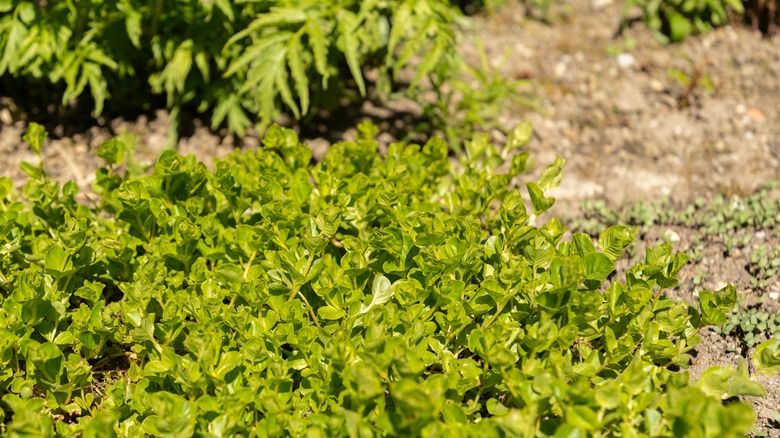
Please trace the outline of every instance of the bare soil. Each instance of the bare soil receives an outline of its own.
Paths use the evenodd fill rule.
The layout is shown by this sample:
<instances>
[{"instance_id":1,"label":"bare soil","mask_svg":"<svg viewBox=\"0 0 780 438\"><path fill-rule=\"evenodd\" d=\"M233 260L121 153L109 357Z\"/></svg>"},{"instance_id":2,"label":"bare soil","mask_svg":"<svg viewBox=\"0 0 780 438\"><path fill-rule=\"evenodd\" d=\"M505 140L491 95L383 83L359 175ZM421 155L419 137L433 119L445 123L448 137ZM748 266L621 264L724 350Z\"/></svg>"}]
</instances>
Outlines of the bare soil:
<instances>
[{"instance_id":1,"label":"bare soil","mask_svg":"<svg viewBox=\"0 0 780 438\"><path fill-rule=\"evenodd\" d=\"M522 6L511 3L493 16L478 18L461 49L468 59L477 60L477 39L483 42L490 62L508 78L530 78L539 108L506 106L499 121L507 130L524 119L532 120L536 133L527 148L540 168L559 155L568 160L552 215L576 217L581 200L603 199L613 206L668 197L678 206L685 206L697 198L711 198L716 194L748 196L780 175L780 38L766 39L741 25L725 27L672 46L662 46L640 22L620 31L622 18L636 18L636 11L623 12L623 3L616 0L569 0L552 12L550 25L527 19ZM168 113L162 110L133 120L100 120L91 127L75 132L55 123L43 154L46 173L60 181L75 180L87 193L99 161L93 152L102 142L125 130L138 137L137 158L151 163L167 142L169 126ZM714 289L730 281L750 302L780 291L780 280L772 282L768 290L753 290L749 278L751 244L726 256L717 241L705 249L702 260L683 271L683 285L676 292L684 299L695 300L692 277L698 268L708 274L699 288ZM347 124L339 115L301 134L319 158L333 140L351 134L349 127L369 117L382 127L384 143L396 138L416 106L406 101L384 107L368 103L350 114ZM12 100L0 97L0 173L11 177L21 186L25 180L18 163L36 158L21 140L26 127L25 116ZM257 148L260 139L254 132L241 139L211 131L196 119L187 124L189 132L179 141L179 152L196 154L204 163L239 148ZM779 424L771 419L780 409L780 376L755 376L767 389L768 397L749 400L757 414L755 435L780 437ZM710 365L736 365L739 355L726 353L729 340L706 331L690 372L695 379ZM688 89L670 74L670 68L701 81ZM699 230L679 228L680 245L695 238ZM780 245L780 235L765 235L765 244ZM658 234L643 236L639 246L655 243ZM767 310L776 311L780 304L769 302Z\"/></svg>"}]
</instances>

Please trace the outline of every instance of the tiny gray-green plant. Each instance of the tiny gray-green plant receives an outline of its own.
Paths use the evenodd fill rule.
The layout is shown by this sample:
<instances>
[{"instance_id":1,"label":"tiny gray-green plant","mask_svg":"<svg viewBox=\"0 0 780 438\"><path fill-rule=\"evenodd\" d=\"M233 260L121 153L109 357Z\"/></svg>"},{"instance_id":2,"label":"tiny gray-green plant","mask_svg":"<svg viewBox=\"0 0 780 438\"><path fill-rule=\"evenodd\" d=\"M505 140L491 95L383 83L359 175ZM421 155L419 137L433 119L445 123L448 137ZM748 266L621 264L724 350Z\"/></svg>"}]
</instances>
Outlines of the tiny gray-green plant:
<instances>
[{"instance_id":1,"label":"tiny gray-green plant","mask_svg":"<svg viewBox=\"0 0 780 438\"><path fill-rule=\"evenodd\" d=\"M780 244L773 247L766 245L759 245L751 251L751 263L747 269L751 275L751 280L753 287L764 291L770 283L777 280L778 269L780 266Z\"/></svg>"},{"instance_id":2,"label":"tiny gray-green plant","mask_svg":"<svg viewBox=\"0 0 780 438\"><path fill-rule=\"evenodd\" d=\"M780 339L780 315L776 312L768 312L762 307L763 301L752 306L746 307L742 304L729 314L725 324L714 329L717 333L734 338L737 343L735 351L743 355L748 351L760 343L768 339Z\"/></svg>"}]
</instances>

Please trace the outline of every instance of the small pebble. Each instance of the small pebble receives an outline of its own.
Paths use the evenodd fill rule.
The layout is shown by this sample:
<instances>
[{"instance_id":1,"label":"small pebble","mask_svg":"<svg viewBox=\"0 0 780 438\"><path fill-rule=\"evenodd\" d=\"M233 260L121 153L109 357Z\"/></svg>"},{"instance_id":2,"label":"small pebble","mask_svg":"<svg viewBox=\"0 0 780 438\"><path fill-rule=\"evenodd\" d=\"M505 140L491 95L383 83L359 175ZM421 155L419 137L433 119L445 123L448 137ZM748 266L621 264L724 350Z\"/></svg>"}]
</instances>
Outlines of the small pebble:
<instances>
[{"instance_id":1,"label":"small pebble","mask_svg":"<svg viewBox=\"0 0 780 438\"><path fill-rule=\"evenodd\" d=\"M11 125L13 121L13 119L10 111L6 108L5 108L1 110L0 111L0 122L5 125Z\"/></svg>"},{"instance_id":2,"label":"small pebble","mask_svg":"<svg viewBox=\"0 0 780 438\"><path fill-rule=\"evenodd\" d=\"M628 53L620 53L616 59L617 63L620 68L627 69L633 66L637 62L634 56Z\"/></svg>"},{"instance_id":3,"label":"small pebble","mask_svg":"<svg viewBox=\"0 0 780 438\"><path fill-rule=\"evenodd\" d=\"M751 107L746 110L747 111L747 115L753 120L757 122L763 122L766 118L762 111L757 108L753 107Z\"/></svg>"}]
</instances>

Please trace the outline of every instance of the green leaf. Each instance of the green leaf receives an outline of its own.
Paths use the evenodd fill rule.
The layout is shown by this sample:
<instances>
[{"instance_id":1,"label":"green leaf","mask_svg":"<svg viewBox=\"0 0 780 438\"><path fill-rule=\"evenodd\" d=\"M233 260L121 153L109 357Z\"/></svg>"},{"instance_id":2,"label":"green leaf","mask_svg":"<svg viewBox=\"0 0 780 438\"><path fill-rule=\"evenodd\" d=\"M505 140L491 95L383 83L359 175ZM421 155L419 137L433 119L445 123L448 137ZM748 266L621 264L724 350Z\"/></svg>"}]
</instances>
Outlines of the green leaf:
<instances>
[{"instance_id":1,"label":"green leaf","mask_svg":"<svg viewBox=\"0 0 780 438\"><path fill-rule=\"evenodd\" d=\"M582 257L597 251L590 236L584 233L574 233L572 236L572 242L574 243L577 253Z\"/></svg>"},{"instance_id":2,"label":"green leaf","mask_svg":"<svg viewBox=\"0 0 780 438\"><path fill-rule=\"evenodd\" d=\"M539 186L541 187L545 194L551 190L558 188L562 179L562 170L563 166L566 162L566 160L560 157L556 157L555 162L547 167L542 173L539 182Z\"/></svg>"},{"instance_id":3,"label":"green leaf","mask_svg":"<svg viewBox=\"0 0 780 438\"><path fill-rule=\"evenodd\" d=\"M296 35L289 40L287 50L287 58L292 78L294 79L296 91L301 103L301 113L306 116L309 106L309 84L306 69L301 56L302 49L300 37Z\"/></svg>"},{"instance_id":4,"label":"green leaf","mask_svg":"<svg viewBox=\"0 0 780 438\"><path fill-rule=\"evenodd\" d=\"M715 293L704 290L699 292L699 299L702 318L702 322L707 325L721 325L727 322L727 313L733 309L736 303L736 288L730 284Z\"/></svg>"},{"instance_id":5,"label":"green leaf","mask_svg":"<svg viewBox=\"0 0 780 438\"><path fill-rule=\"evenodd\" d=\"M682 40L693 32L693 29L690 23L686 17L679 13L672 12L665 15L668 21L670 30L670 38L673 43Z\"/></svg>"},{"instance_id":6,"label":"green leaf","mask_svg":"<svg viewBox=\"0 0 780 438\"><path fill-rule=\"evenodd\" d=\"M44 410L44 399L37 397L24 399L15 394L7 393L2 398L3 404L9 407L13 415L12 420L7 425L6 431L6 436L11 437L50 438L56 436L51 418L47 415L40 415Z\"/></svg>"},{"instance_id":7,"label":"green leaf","mask_svg":"<svg viewBox=\"0 0 780 438\"><path fill-rule=\"evenodd\" d=\"M621 397L620 390L614 381L608 381L603 384L595 388L595 398L597 403L602 407L606 409L615 409L621 405Z\"/></svg>"},{"instance_id":8,"label":"green leaf","mask_svg":"<svg viewBox=\"0 0 780 438\"><path fill-rule=\"evenodd\" d=\"M12 193L13 185L13 181L9 177L0 177L0 201L4 200Z\"/></svg>"},{"instance_id":9,"label":"green leaf","mask_svg":"<svg viewBox=\"0 0 780 438\"><path fill-rule=\"evenodd\" d=\"M600 422L596 413L586 406L578 405L580 406L574 406L567 410L566 415L566 419L567 423L579 428L590 431L594 431L600 429Z\"/></svg>"},{"instance_id":10,"label":"green leaf","mask_svg":"<svg viewBox=\"0 0 780 438\"><path fill-rule=\"evenodd\" d=\"M51 247L50 247L46 254L45 263L45 268L56 275L67 271L73 266L69 256L61 246L56 245Z\"/></svg>"},{"instance_id":11,"label":"green leaf","mask_svg":"<svg viewBox=\"0 0 780 438\"><path fill-rule=\"evenodd\" d=\"M322 85L323 89L327 89L327 84L330 73L328 66L328 51L329 39L325 37L323 30L325 24L319 20L313 19L306 23L306 30L309 36L308 40L311 47L316 71L322 76Z\"/></svg>"},{"instance_id":12,"label":"green leaf","mask_svg":"<svg viewBox=\"0 0 780 438\"><path fill-rule=\"evenodd\" d=\"M97 155L103 159L108 165L118 165L124 163L126 146L119 138L114 138L103 143L97 150Z\"/></svg>"},{"instance_id":13,"label":"green leaf","mask_svg":"<svg viewBox=\"0 0 780 438\"><path fill-rule=\"evenodd\" d=\"M125 23L125 27L127 35L134 47L139 49L142 47L141 38L143 34L142 25L143 16L139 11L131 9L123 4L121 3L117 6L124 13Z\"/></svg>"},{"instance_id":14,"label":"green leaf","mask_svg":"<svg viewBox=\"0 0 780 438\"><path fill-rule=\"evenodd\" d=\"M598 288L608 277L611 273L615 271L615 265L605 254L595 252L586 255L581 259L582 269L585 276L586 284L589 288L594 289ZM590 280L591 284L587 285Z\"/></svg>"},{"instance_id":15,"label":"green leaf","mask_svg":"<svg viewBox=\"0 0 780 438\"><path fill-rule=\"evenodd\" d=\"M347 314L343 310L334 308L329 306L324 306L317 309L317 313L322 319L329 320L337 320L342 318Z\"/></svg>"},{"instance_id":16,"label":"green leaf","mask_svg":"<svg viewBox=\"0 0 780 438\"><path fill-rule=\"evenodd\" d=\"M509 412L508 408L496 400L491 398L487 401L486 406L487 409L490 414L496 416L501 416L505 415Z\"/></svg>"},{"instance_id":17,"label":"green leaf","mask_svg":"<svg viewBox=\"0 0 780 438\"><path fill-rule=\"evenodd\" d=\"M241 103L241 98L235 94L231 94L220 101L214 110L212 117L212 121L211 125L212 129L217 129L222 122L227 120L228 126L231 131L243 135L246 130L252 124Z\"/></svg>"},{"instance_id":18,"label":"green leaf","mask_svg":"<svg viewBox=\"0 0 780 438\"><path fill-rule=\"evenodd\" d=\"M409 87L413 89L419 85L422 80L428 77L436 70L437 66L443 63L442 58L448 52L451 47L451 40L439 34L435 39L433 45L424 55L420 63L416 67L415 77Z\"/></svg>"},{"instance_id":19,"label":"green leaf","mask_svg":"<svg viewBox=\"0 0 780 438\"><path fill-rule=\"evenodd\" d=\"M533 214L538 215L549 209L555 203L555 198L549 197L551 198L545 197L543 189L538 184L531 182L527 182L526 185L528 189L532 204Z\"/></svg>"},{"instance_id":20,"label":"green leaf","mask_svg":"<svg viewBox=\"0 0 780 438\"><path fill-rule=\"evenodd\" d=\"M511 131L507 140L506 150L511 151L519 149L526 145L532 136L533 129L530 121L524 121L517 124L513 130Z\"/></svg>"},{"instance_id":21,"label":"green leaf","mask_svg":"<svg viewBox=\"0 0 780 438\"><path fill-rule=\"evenodd\" d=\"M564 423L556 429L555 433L554 438L583 438L588 436L587 431L572 424Z\"/></svg>"},{"instance_id":22,"label":"green leaf","mask_svg":"<svg viewBox=\"0 0 780 438\"><path fill-rule=\"evenodd\" d=\"M34 166L29 163L25 162L20 162L19 166L22 171L30 177L37 180L43 179L45 177L45 173L38 167Z\"/></svg>"},{"instance_id":23,"label":"green leaf","mask_svg":"<svg viewBox=\"0 0 780 438\"><path fill-rule=\"evenodd\" d=\"M26 344L25 347L29 360L34 363L43 381L48 384L59 384L64 368L64 356L61 350L55 343L49 342L36 345L32 342Z\"/></svg>"},{"instance_id":24,"label":"green leaf","mask_svg":"<svg viewBox=\"0 0 780 438\"><path fill-rule=\"evenodd\" d=\"M753 360L757 370L762 373L769 374L780 373L780 340L773 339L761 343L756 349L753 354Z\"/></svg>"},{"instance_id":25,"label":"green leaf","mask_svg":"<svg viewBox=\"0 0 780 438\"><path fill-rule=\"evenodd\" d=\"M36 155L40 155L43 146L48 134L43 126L34 122L29 123L27 132L23 138L35 153Z\"/></svg>"},{"instance_id":26,"label":"green leaf","mask_svg":"<svg viewBox=\"0 0 780 438\"><path fill-rule=\"evenodd\" d=\"M223 354L220 359L219 365L214 370L213 374L217 379L224 380L226 375L241 365L243 357L239 352L235 351L230 351Z\"/></svg>"},{"instance_id":27,"label":"green leaf","mask_svg":"<svg viewBox=\"0 0 780 438\"><path fill-rule=\"evenodd\" d=\"M244 278L244 273L243 269L239 266L235 264L229 263L219 265L216 269L217 279L228 285L233 284L237 284L242 282Z\"/></svg>"},{"instance_id":28,"label":"green leaf","mask_svg":"<svg viewBox=\"0 0 780 438\"><path fill-rule=\"evenodd\" d=\"M688 75L684 72L677 69L671 68L667 70L668 77L669 76L672 78L677 80L682 86L687 87L690 85L690 79Z\"/></svg>"},{"instance_id":29,"label":"green leaf","mask_svg":"<svg viewBox=\"0 0 780 438\"><path fill-rule=\"evenodd\" d=\"M739 14L744 14L744 6L741 0L725 0L728 5L732 8Z\"/></svg>"},{"instance_id":30,"label":"green leaf","mask_svg":"<svg viewBox=\"0 0 780 438\"><path fill-rule=\"evenodd\" d=\"M359 89L361 96L366 96L366 89L363 77L362 69L360 63L360 44L356 35L357 19L355 15L349 11L343 10L338 19L338 23L340 35L340 43L350 71Z\"/></svg>"},{"instance_id":31,"label":"green leaf","mask_svg":"<svg viewBox=\"0 0 780 438\"><path fill-rule=\"evenodd\" d=\"M701 390L706 394L724 400L737 396L766 396L766 390L759 384L750 380L747 374L747 369L743 359L737 369L727 367L713 366L707 369L701 376L700 385Z\"/></svg>"},{"instance_id":32,"label":"green leaf","mask_svg":"<svg viewBox=\"0 0 780 438\"><path fill-rule=\"evenodd\" d=\"M635 237L631 229L621 225L617 225L609 228L600 234L599 238L598 245L604 255L614 262L620 258L627 247L634 242Z\"/></svg>"},{"instance_id":33,"label":"green leaf","mask_svg":"<svg viewBox=\"0 0 780 438\"><path fill-rule=\"evenodd\" d=\"M368 306L362 305L361 306L359 314L365 314L372 308L386 303L394 296L395 291L390 282L385 276L381 275L374 276L372 287L372 295L371 300Z\"/></svg>"}]
</instances>

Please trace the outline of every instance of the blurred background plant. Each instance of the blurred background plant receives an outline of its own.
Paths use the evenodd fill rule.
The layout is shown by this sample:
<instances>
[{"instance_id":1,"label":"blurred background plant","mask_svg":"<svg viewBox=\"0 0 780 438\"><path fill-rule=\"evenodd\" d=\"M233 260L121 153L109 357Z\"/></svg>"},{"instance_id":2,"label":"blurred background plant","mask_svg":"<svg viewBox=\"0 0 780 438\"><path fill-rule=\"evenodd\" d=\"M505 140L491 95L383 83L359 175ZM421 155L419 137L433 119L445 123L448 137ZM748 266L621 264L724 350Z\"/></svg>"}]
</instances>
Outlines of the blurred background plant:
<instances>
[{"instance_id":1,"label":"blurred background plant","mask_svg":"<svg viewBox=\"0 0 780 438\"><path fill-rule=\"evenodd\" d=\"M713 79L711 75L707 70L710 65L709 61L705 59L697 62L690 56L681 52L678 56L686 61L687 67L682 69L674 68L669 68L667 71L668 76L673 79L682 86L682 90L678 92L676 98L680 109L686 108L695 104L700 93L704 91L710 94L715 93L715 87Z\"/></svg>"},{"instance_id":2,"label":"blurred background plant","mask_svg":"<svg viewBox=\"0 0 780 438\"><path fill-rule=\"evenodd\" d=\"M665 43L677 42L692 34L706 32L713 28L727 24L729 20L729 10L743 15L745 10L742 0L626 0L626 9L637 5L643 12L643 18L648 27L657 33L658 38Z\"/></svg>"},{"instance_id":3,"label":"blurred background plant","mask_svg":"<svg viewBox=\"0 0 780 438\"><path fill-rule=\"evenodd\" d=\"M22 0L0 0L0 80L6 90L24 90L24 101L59 116L74 109L98 116L107 110L115 112L144 111L164 106L170 109L172 123L177 124L183 108L206 116L214 130L225 126L230 133L242 135L252 126L260 133L284 111L303 122L318 111L332 109L374 93L381 98L415 96L431 83L438 87L466 71L475 75L480 87L488 81L493 91L467 89L465 81L456 86L469 107L495 103L504 94L495 92L496 86L511 95L511 84L501 84L500 76L468 66L455 49L460 28L466 19L459 8L445 0L328 1L286 0L251 2L173 0L146 2L138 0L65 0L54 2L34 2ZM460 106L449 105L425 112L440 118L434 123L444 123L451 115L447 112ZM492 12L503 2L489 1L476 6ZM171 130L175 138L178 130L176 124ZM437 92L439 98L450 94ZM366 72L374 72L368 81Z\"/></svg>"},{"instance_id":4,"label":"blurred background plant","mask_svg":"<svg viewBox=\"0 0 780 438\"><path fill-rule=\"evenodd\" d=\"M476 41L479 57L479 65L473 66L463 63L460 72L448 79L433 74L430 79L431 90L417 89L412 91L412 99L422 103L423 117L413 131L420 132L442 132L453 150L459 154L462 150L462 140L477 131L503 130L498 120L504 105L513 102L529 108L537 108L532 94L522 91L528 89L530 80L507 78L501 71L501 66L506 62L509 52L505 53L498 67L492 67L482 41ZM433 98L426 98L425 94L429 94L432 89Z\"/></svg>"}]
</instances>

